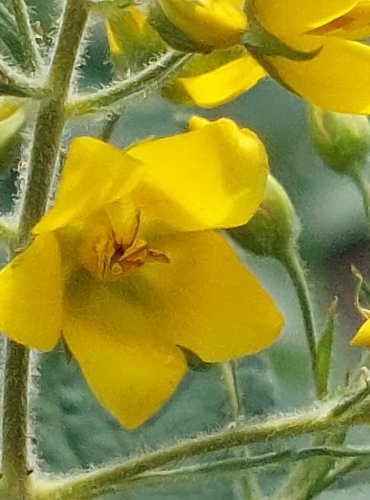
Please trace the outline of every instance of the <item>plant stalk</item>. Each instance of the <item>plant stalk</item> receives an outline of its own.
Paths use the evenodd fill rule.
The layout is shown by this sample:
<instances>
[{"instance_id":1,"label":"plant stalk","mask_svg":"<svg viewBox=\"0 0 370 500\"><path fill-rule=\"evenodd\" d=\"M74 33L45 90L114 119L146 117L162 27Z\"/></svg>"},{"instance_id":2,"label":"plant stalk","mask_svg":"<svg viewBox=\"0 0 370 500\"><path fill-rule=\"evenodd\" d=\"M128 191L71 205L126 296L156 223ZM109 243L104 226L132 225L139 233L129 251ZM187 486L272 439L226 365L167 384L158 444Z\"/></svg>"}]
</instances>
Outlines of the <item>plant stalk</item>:
<instances>
[{"instance_id":1,"label":"plant stalk","mask_svg":"<svg viewBox=\"0 0 370 500\"><path fill-rule=\"evenodd\" d=\"M41 101L34 131L30 158L26 190L21 213L19 228L18 250L24 248L29 241L32 228L45 212L54 168L59 148L60 139L65 121L64 107L80 43L88 16L83 0L68 0L65 9L54 55L50 68L48 86L50 94ZM1 488L11 498L22 500L28 498L28 461L27 441L29 352L27 348L7 339L6 360L4 378L3 419L2 430L3 434L2 467L3 478Z\"/></svg>"},{"instance_id":2,"label":"plant stalk","mask_svg":"<svg viewBox=\"0 0 370 500\"><path fill-rule=\"evenodd\" d=\"M122 464L104 468L96 471L79 474L59 483L44 484L35 494L37 500L64 500L96 497L116 485L120 485L133 478L173 462L187 458L248 445L257 442L267 442L278 439L330 430L336 430L349 424L354 425L362 420L364 415L370 411L370 390L368 382L356 391L338 400L320 404L313 409L300 414L295 413L278 418L274 418L242 428L238 428L192 439L169 447L131 459Z\"/></svg>"}]
</instances>

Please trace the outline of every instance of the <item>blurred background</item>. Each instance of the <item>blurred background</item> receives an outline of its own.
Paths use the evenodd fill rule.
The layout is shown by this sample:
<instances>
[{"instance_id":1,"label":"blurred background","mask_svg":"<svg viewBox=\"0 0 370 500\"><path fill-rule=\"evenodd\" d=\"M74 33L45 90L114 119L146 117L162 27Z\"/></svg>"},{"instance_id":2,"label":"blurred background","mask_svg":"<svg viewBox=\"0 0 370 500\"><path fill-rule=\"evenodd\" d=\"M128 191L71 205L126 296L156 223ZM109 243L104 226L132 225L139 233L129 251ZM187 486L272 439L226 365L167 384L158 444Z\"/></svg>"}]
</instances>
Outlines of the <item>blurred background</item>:
<instances>
[{"instance_id":1,"label":"blurred background","mask_svg":"<svg viewBox=\"0 0 370 500\"><path fill-rule=\"evenodd\" d=\"M183 131L190 116L196 114L209 118L230 117L241 126L253 129L263 140L269 153L272 172L289 193L301 221L302 231L300 239L301 254L306 264L318 325L322 326L325 312L335 295L339 298L338 321L333 359L332 388L343 382L349 370L360 357L359 349L349 347L349 342L361 320L354 306L355 282L350 270L352 262L365 276L368 272L369 243L361 198L356 188L349 180L334 173L325 167L312 145L307 127L305 103L267 78L254 89L230 104L211 110L175 106L160 98L151 98L133 103L126 107L112 137L113 144L124 146L149 136L162 136ZM33 442L42 460L41 467L48 472L62 472L93 467L104 462L147 451L182 438L220 429L230 422L226 400L215 368L189 372L175 395L162 410L143 427L133 432L126 432L100 407L88 389L75 362L67 364L61 348L50 354L37 354L38 365L33 374L35 380L34 409L37 441ZM299 308L288 275L280 264L272 260L251 255L238 248L239 254L273 296L286 319L286 326L280 340L265 353L238 361L245 408L249 419L257 415L294 409L310 404L313 397L309 363ZM156 487L107 495L104 499L147 500L172 500L190 498L197 500L230 500L234 498L234 482L214 477L168 487ZM84 89L107 83L113 78L103 24L97 21L92 29L78 85ZM0 207L3 214L11 211L18 185L17 172L23 150L16 145L12 150L0 175ZM29 5L33 7L34 19L40 22L46 41L52 43L59 14L59 3L48 0L29 0ZM369 498L366 475L354 474L337 485L335 490L321 494L319 499ZM94 116L87 119L73 120L65 134L66 145L72 136L83 134L98 135L103 123L103 116ZM273 491L283 472L280 467L260 475L267 493ZM370 443L370 436L365 428L351 435L352 443ZM269 446L257 445L256 452L267 451ZM273 447L285 448L286 443L273 443Z\"/></svg>"}]
</instances>

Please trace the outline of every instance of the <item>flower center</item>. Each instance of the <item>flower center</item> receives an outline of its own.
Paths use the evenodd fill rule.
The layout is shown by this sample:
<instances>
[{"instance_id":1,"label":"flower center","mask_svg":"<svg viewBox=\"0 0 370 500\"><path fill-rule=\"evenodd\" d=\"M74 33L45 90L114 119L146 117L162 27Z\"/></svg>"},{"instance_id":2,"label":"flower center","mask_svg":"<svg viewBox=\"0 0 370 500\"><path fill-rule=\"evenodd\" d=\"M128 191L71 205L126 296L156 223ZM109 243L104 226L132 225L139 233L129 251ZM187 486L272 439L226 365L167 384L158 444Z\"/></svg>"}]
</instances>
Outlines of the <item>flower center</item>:
<instances>
[{"instance_id":1,"label":"flower center","mask_svg":"<svg viewBox=\"0 0 370 500\"><path fill-rule=\"evenodd\" d=\"M79 263L99 280L106 281L119 278L126 273L141 267L146 263L153 262L169 263L169 258L160 250L153 248L143 239L139 238L140 226L140 212L136 212L135 217L129 217L125 221L117 220L114 213L105 212L99 214L85 224L82 238L79 249Z\"/></svg>"}]
</instances>

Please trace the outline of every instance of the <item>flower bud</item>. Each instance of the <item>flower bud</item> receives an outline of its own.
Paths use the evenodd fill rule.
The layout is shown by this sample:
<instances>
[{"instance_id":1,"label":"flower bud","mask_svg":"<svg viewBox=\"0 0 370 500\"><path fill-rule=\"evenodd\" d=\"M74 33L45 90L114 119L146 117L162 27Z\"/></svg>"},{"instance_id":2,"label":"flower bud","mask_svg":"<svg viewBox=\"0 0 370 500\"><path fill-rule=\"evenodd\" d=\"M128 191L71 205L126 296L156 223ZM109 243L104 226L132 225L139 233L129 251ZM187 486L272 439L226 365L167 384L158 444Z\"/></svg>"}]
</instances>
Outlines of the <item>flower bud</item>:
<instances>
[{"instance_id":1,"label":"flower bud","mask_svg":"<svg viewBox=\"0 0 370 500\"><path fill-rule=\"evenodd\" d=\"M253 217L246 225L235 228L228 231L237 242L244 248L258 255L281 258L295 242L298 231L298 224L294 208L285 190L275 178L270 174L268 177L264 197L256 213Z\"/></svg>"},{"instance_id":2,"label":"flower bud","mask_svg":"<svg viewBox=\"0 0 370 500\"><path fill-rule=\"evenodd\" d=\"M106 28L108 41L111 53L112 63L119 76L125 76L129 71L135 73L145 68L152 58L165 51L165 47L157 32L151 27L143 13L136 7L131 6L115 12L106 18Z\"/></svg>"},{"instance_id":3,"label":"flower bud","mask_svg":"<svg viewBox=\"0 0 370 500\"><path fill-rule=\"evenodd\" d=\"M242 6L243 2L239 0L153 0L151 6L149 17L150 21L162 37L170 46L182 51L191 51L208 52L217 48L226 48L238 44L247 27L247 21Z\"/></svg>"},{"instance_id":4,"label":"flower bud","mask_svg":"<svg viewBox=\"0 0 370 500\"><path fill-rule=\"evenodd\" d=\"M13 150L19 143L21 139L20 131L25 121L25 112L23 107L18 100L11 98L0 97L0 172L4 171L7 167L10 161L9 158Z\"/></svg>"},{"instance_id":5,"label":"flower bud","mask_svg":"<svg viewBox=\"0 0 370 500\"><path fill-rule=\"evenodd\" d=\"M309 124L314 144L326 165L335 171L341 174L352 175L356 175L366 161L370 150L370 125L367 117L358 115L343 114L326 111L316 107L310 107L309 112Z\"/></svg>"}]
</instances>

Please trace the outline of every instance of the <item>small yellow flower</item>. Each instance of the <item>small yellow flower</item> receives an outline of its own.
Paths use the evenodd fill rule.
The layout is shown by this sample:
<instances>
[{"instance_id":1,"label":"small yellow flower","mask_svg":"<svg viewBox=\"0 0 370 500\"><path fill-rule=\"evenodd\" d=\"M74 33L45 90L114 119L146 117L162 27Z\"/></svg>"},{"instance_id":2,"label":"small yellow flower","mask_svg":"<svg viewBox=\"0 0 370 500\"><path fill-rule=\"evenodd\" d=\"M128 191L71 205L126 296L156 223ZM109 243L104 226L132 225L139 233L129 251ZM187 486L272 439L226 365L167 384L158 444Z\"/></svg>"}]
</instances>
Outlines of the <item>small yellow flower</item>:
<instances>
[{"instance_id":1,"label":"small yellow flower","mask_svg":"<svg viewBox=\"0 0 370 500\"><path fill-rule=\"evenodd\" d=\"M240 130L231 120L223 119L211 123L193 119L191 132L167 138L143 142L123 151L96 139L84 137L73 140L64 168L55 205L34 228L34 242L0 272L0 329L20 344L47 351L54 347L61 335L98 399L128 428L134 428L151 416L172 394L187 368L182 346L208 362L217 362L264 349L276 339L282 326L282 319L271 299L238 259L229 245L215 229L238 226L248 221L256 210L263 196L268 169L266 153L259 139L249 130Z\"/></svg>"}]
</instances>

